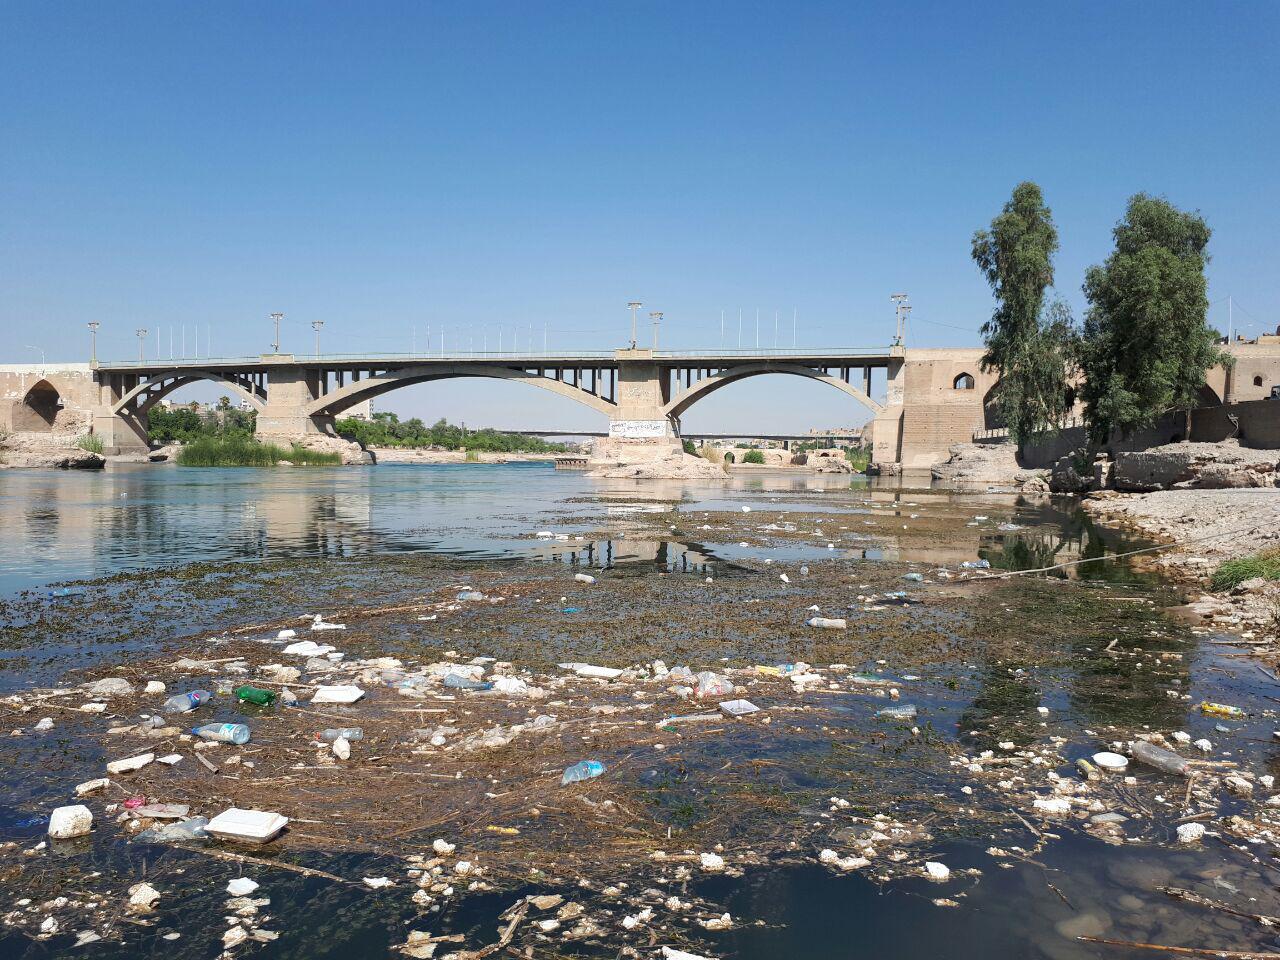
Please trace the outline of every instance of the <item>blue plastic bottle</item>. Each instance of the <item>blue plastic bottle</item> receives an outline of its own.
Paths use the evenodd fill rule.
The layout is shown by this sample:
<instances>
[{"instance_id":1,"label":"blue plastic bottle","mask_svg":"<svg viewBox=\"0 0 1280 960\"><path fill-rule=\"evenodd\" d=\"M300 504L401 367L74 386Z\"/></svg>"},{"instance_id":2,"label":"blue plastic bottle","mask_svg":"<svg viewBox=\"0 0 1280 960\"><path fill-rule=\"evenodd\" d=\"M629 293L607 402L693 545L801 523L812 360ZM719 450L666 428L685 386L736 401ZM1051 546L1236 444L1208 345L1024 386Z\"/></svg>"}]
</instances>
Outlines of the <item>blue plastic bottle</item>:
<instances>
[{"instance_id":1,"label":"blue plastic bottle","mask_svg":"<svg viewBox=\"0 0 1280 960\"><path fill-rule=\"evenodd\" d=\"M605 772L605 765L599 761L594 760L579 761L578 763L566 768L562 776L562 785L587 780L599 776Z\"/></svg>"}]
</instances>

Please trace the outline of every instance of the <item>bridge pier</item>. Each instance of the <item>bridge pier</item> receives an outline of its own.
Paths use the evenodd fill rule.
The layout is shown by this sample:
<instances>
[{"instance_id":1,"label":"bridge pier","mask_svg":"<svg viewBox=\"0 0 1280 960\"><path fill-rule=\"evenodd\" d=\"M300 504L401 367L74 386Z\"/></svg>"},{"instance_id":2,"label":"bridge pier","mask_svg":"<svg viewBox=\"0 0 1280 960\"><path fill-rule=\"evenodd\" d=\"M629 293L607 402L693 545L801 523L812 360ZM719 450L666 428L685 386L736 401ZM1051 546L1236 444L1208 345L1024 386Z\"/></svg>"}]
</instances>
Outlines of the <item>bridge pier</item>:
<instances>
[{"instance_id":1,"label":"bridge pier","mask_svg":"<svg viewBox=\"0 0 1280 960\"><path fill-rule=\"evenodd\" d=\"M618 367L616 406L610 417L609 436L595 443L592 454L592 460L619 462L657 460L682 451L677 420L667 415L663 409L670 397L669 373L660 368L651 349L625 349L614 352Z\"/></svg>"},{"instance_id":2,"label":"bridge pier","mask_svg":"<svg viewBox=\"0 0 1280 960\"><path fill-rule=\"evenodd\" d=\"M107 376L100 379L97 385L98 401L91 409L92 432L103 440L104 452L110 455L146 453L150 451L149 426L145 412L140 414L114 413L114 407L130 389L136 386L137 378L126 376Z\"/></svg>"},{"instance_id":3,"label":"bridge pier","mask_svg":"<svg viewBox=\"0 0 1280 960\"><path fill-rule=\"evenodd\" d=\"M292 357L270 355L269 360L285 362L273 364L270 370L266 404L257 417L256 436L264 442L280 443L285 445L316 435L334 435L334 417L327 415L308 415L306 408L321 396L322 391L316 370L288 364Z\"/></svg>"}]
</instances>

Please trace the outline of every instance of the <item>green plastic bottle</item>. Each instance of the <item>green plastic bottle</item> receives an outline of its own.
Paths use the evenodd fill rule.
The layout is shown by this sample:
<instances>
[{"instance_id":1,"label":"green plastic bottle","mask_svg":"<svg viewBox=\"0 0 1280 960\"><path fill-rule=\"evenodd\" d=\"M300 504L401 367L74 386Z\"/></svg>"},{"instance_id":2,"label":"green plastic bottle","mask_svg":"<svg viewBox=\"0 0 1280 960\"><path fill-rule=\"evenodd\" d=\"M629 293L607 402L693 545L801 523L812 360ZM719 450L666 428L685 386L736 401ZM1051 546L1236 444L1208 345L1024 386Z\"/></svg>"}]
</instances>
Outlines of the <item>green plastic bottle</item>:
<instances>
[{"instance_id":1,"label":"green plastic bottle","mask_svg":"<svg viewBox=\"0 0 1280 960\"><path fill-rule=\"evenodd\" d=\"M277 695L272 691L246 685L235 689L234 694L238 700L264 706L271 705Z\"/></svg>"}]
</instances>

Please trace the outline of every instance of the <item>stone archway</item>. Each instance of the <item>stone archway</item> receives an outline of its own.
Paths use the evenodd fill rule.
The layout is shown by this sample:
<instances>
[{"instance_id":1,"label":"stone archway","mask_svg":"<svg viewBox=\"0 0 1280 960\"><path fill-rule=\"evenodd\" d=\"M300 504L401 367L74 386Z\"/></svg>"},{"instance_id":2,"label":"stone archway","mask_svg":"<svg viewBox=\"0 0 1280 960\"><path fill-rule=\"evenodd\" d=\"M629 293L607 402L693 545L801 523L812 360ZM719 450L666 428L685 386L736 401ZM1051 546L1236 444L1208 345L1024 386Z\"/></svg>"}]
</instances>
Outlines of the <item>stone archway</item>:
<instances>
[{"instance_id":1,"label":"stone archway","mask_svg":"<svg viewBox=\"0 0 1280 960\"><path fill-rule=\"evenodd\" d=\"M12 414L12 430L19 432L30 432L49 433L53 430L57 416L62 406L61 396L55 386L46 379L41 379L28 390L20 403L15 405Z\"/></svg>"}]
</instances>

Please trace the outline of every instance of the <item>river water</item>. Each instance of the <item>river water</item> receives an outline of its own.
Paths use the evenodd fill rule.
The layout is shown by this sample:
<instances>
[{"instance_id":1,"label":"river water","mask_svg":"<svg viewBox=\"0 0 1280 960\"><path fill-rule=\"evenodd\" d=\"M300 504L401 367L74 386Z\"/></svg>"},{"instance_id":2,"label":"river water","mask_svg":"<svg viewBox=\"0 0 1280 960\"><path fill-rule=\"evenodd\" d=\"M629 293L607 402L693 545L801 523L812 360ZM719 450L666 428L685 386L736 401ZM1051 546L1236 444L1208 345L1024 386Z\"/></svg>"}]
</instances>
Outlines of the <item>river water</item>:
<instances>
[{"instance_id":1,"label":"river water","mask_svg":"<svg viewBox=\"0 0 1280 960\"><path fill-rule=\"evenodd\" d=\"M565 563L632 586L613 610L595 611L601 658L619 640L626 649L619 666L665 653L753 663L823 654L724 616L708 649L703 610L670 592L712 580L749 604L779 588L777 571L835 584L852 599L861 578L899 584L906 569L927 571L936 602L899 611L889 632L869 633L841 657L866 670L914 654L887 669L925 673L928 729L897 747L930 759L884 767L882 735L871 725L863 746L826 742L829 726L781 728L745 747L688 745L679 774L637 768L657 817L678 826L720 801L699 791L728 763L747 756L780 774L770 788L797 796L776 830L831 818L820 799L889 768L901 783L868 783L854 805L869 813L896 798L939 835L929 854L965 878L943 888L915 875L883 880L868 871L842 875L817 865L816 850L779 848L776 868L759 864L735 876L708 876L679 888L733 914L735 927L718 934L655 920L649 938L624 933L615 893L575 894L617 926L614 934L569 944L544 935L525 942L526 956L659 956L656 944L674 942L708 956L734 958L1151 957L1158 952L1079 941L1081 935L1209 948L1272 949L1274 934L1243 918L1169 903L1161 885L1193 889L1256 913L1274 913L1269 877L1224 845L1186 849L1155 840L1147 825L1116 845L1060 823L994 860L989 847L1013 843L947 772L947 758L965 737L1024 743L1062 737L1067 757L1088 756L1097 729L1185 729L1233 748L1232 757L1271 766L1270 714L1258 675L1161 610L1179 600L1165 584L1109 557L1137 544L1092 525L1071 501L1024 500L1012 494L872 483L847 476L760 475L721 485L606 483L539 464L220 470L138 465L91 473L0 471L1 691L55 682L69 669L141 658L162 642L318 604L394 605L421 588L400 560L439 559L463 579ZM23 918L40 905L15 906L25 890L38 899L110 876L127 886L144 870L166 894L158 914L73 954L104 957L215 957L220 951L222 886L237 870L208 873L208 862L117 841L104 821L90 844L0 864L0 889ZM424 920L403 895L355 891L285 873L250 871L269 896L278 942L236 948L239 953L279 957L382 957ZM57 734L14 738L0 800L0 836L16 855L38 843L50 807L65 802L65 785L99 774L103 748ZM530 609L497 626L460 619L452 642L519 661L590 656L593 631L544 630L546 609ZM463 895L442 913L424 915L432 932L459 933L471 949L494 940L498 914L524 893L576 893L567 880ZM1046 580L1011 580L988 601L959 595L929 571L977 560L1003 571L1065 565ZM68 954L72 932L94 923L67 921L53 937L30 939L31 925L17 918L0 938L0 957L33 958ZM386 871L386 863L354 852L305 861L347 877ZM1191 707L1202 698L1244 703L1251 717L1224 726ZM380 639L398 655L419 625L384 622ZM917 626L956 640L956 651L911 647ZM865 724L855 711L835 706L822 723ZM1117 636L1133 653L1132 663L1099 654ZM68 583L71 597L46 596Z\"/></svg>"}]
</instances>

